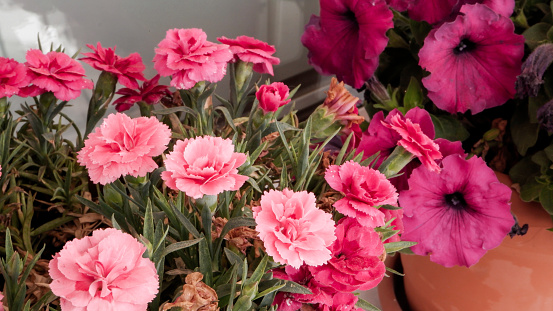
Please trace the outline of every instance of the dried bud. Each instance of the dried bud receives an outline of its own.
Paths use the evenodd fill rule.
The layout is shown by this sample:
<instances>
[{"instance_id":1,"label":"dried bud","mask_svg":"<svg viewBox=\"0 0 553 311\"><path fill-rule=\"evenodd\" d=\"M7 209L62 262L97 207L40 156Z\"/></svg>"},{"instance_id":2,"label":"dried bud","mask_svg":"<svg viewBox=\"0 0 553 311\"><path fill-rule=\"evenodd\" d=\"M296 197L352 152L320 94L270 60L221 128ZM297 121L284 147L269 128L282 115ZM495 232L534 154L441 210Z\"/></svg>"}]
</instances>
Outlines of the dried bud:
<instances>
[{"instance_id":1,"label":"dried bud","mask_svg":"<svg viewBox=\"0 0 553 311\"><path fill-rule=\"evenodd\" d=\"M542 77L546 70L553 61L553 44L549 43L538 46L528 57L522 66L522 73L517 77L516 86L516 90L519 97L522 98L527 95L532 97L536 97L543 82Z\"/></svg>"},{"instance_id":2,"label":"dried bud","mask_svg":"<svg viewBox=\"0 0 553 311\"><path fill-rule=\"evenodd\" d=\"M167 303L163 305L163 311L176 307L180 308L183 311L215 311L219 310L218 305L218 299L216 291L202 282L203 276L200 272L195 272L188 275L185 280L186 284L184 285L182 294L172 303Z\"/></svg>"},{"instance_id":3,"label":"dried bud","mask_svg":"<svg viewBox=\"0 0 553 311\"><path fill-rule=\"evenodd\" d=\"M537 110L537 117L538 121L542 127L546 129L549 133L553 133L553 99L542 106Z\"/></svg>"}]
</instances>

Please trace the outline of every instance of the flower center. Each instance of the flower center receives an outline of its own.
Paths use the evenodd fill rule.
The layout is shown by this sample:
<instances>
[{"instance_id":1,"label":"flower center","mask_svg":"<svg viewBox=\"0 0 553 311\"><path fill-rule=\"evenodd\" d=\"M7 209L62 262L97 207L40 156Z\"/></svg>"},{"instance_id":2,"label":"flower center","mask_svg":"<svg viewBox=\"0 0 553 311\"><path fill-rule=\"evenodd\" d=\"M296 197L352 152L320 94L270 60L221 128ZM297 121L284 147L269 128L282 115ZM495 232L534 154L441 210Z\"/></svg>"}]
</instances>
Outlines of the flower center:
<instances>
[{"instance_id":1,"label":"flower center","mask_svg":"<svg viewBox=\"0 0 553 311\"><path fill-rule=\"evenodd\" d=\"M459 44L455 47L453 51L456 55L472 51L473 50L476 48L476 44L468 39L466 38L464 39L462 39Z\"/></svg>"},{"instance_id":2,"label":"flower center","mask_svg":"<svg viewBox=\"0 0 553 311\"><path fill-rule=\"evenodd\" d=\"M455 192L455 193L446 195L445 198L446 205L450 208L457 210L465 210L467 206L467 204L463 196L463 194L459 192Z\"/></svg>"},{"instance_id":3,"label":"flower center","mask_svg":"<svg viewBox=\"0 0 553 311\"><path fill-rule=\"evenodd\" d=\"M358 22L356 18L355 12L348 10L348 11L344 13L344 17L354 25L354 27L358 29L359 27Z\"/></svg>"}]
</instances>

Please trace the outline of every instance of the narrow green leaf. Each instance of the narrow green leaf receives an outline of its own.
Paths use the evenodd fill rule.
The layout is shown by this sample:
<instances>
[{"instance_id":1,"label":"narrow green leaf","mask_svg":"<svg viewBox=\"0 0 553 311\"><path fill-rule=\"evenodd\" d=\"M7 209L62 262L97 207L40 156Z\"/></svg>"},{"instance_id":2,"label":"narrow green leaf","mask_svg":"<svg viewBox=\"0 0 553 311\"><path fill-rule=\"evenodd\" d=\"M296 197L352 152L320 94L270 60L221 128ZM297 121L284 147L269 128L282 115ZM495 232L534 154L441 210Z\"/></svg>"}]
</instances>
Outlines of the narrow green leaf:
<instances>
[{"instance_id":1,"label":"narrow green leaf","mask_svg":"<svg viewBox=\"0 0 553 311\"><path fill-rule=\"evenodd\" d=\"M198 243L204 239L204 237L201 238L193 239L194 240L182 241L176 242L171 244L166 247L165 248L162 254L162 258L175 251L176 251L189 247Z\"/></svg>"},{"instance_id":2,"label":"narrow green leaf","mask_svg":"<svg viewBox=\"0 0 553 311\"><path fill-rule=\"evenodd\" d=\"M391 253L396 252L403 249L410 247L417 244L416 242L405 241L401 241L399 242L395 242L385 243L384 246L387 253Z\"/></svg>"},{"instance_id":3,"label":"narrow green leaf","mask_svg":"<svg viewBox=\"0 0 553 311\"><path fill-rule=\"evenodd\" d=\"M356 307L361 308L365 310L372 311L380 311L380 309L375 306L367 301L361 298L358 298L358 300L356 304L355 305Z\"/></svg>"}]
</instances>

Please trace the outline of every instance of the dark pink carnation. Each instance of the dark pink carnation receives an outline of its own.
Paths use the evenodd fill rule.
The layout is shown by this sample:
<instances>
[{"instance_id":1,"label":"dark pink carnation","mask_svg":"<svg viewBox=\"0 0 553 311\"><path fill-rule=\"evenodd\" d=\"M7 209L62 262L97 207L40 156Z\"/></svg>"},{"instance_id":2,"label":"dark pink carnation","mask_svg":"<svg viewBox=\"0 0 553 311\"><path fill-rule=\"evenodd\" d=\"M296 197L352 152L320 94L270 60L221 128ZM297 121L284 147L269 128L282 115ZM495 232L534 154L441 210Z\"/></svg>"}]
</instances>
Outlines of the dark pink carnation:
<instances>
[{"instance_id":1,"label":"dark pink carnation","mask_svg":"<svg viewBox=\"0 0 553 311\"><path fill-rule=\"evenodd\" d=\"M245 162L247 158L246 154L234 152L234 146L230 139L224 139L220 137L204 136L191 139L180 140L176 143L173 151L168 154L165 161L166 171L162 173L162 178L168 187L175 190L183 191L186 195L196 199L204 196L202 195L214 195L228 190L235 191L239 189L249 177L238 174L238 168Z\"/></svg>"},{"instance_id":2,"label":"dark pink carnation","mask_svg":"<svg viewBox=\"0 0 553 311\"><path fill-rule=\"evenodd\" d=\"M439 167L435 161L441 159L442 157L437 144L423 132L419 124L412 122L409 118L404 119L399 115L394 115L389 123L382 122L387 127L393 129L402 137L398 142L398 144L417 157L421 161L424 166L433 171L439 171Z\"/></svg>"},{"instance_id":3,"label":"dark pink carnation","mask_svg":"<svg viewBox=\"0 0 553 311\"><path fill-rule=\"evenodd\" d=\"M328 248L336 238L334 234L335 229L332 215L317 208L314 194L306 191L297 192L287 189L282 191L270 190L262 195L260 205L252 208L254 217L257 224L256 228L268 254L273 257L276 262L298 268L304 263L311 266L316 266L326 263L331 254Z\"/></svg>"},{"instance_id":4,"label":"dark pink carnation","mask_svg":"<svg viewBox=\"0 0 553 311\"><path fill-rule=\"evenodd\" d=\"M316 306L317 310L326 311L365 311L361 308L357 308L355 305L358 301L358 296L353 293L337 292L332 297L332 304L319 304Z\"/></svg>"},{"instance_id":5,"label":"dark pink carnation","mask_svg":"<svg viewBox=\"0 0 553 311\"><path fill-rule=\"evenodd\" d=\"M93 82L85 78L85 71L81 64L64 53L52 51L44 55L39 49L30 49L25 56L27 61L25 64L28 68L28 75L32 85L20 90L20 96L37 96L49 91L53 93L55 97L66 102L81 95L81 89L93 89Z\"/></svg>"},{"instance_id":6,"label":"dark pink carnation","mask_svg":"<svg viewBox=\"0 0 553 311\"><path fill-rule=\"evenodd\" d=\"M154 68L163 76L171 76L172 78L170 85L179 89L190 89L198 82L202 81L217 82L221 80L226 73L227 64L234 56L227 45L214 43L207 41L207 35L200 29L192 28L190 29L171 29L167 31L166 36L158 45L159 47L155 49L154 63Z\"/></svg>"},{"instance_id":7,"label":"dark pink carnation","mask_svg":"<svg viewBox=\"0 0 553 311\"><path fill-rule=\"evenodd\" d=\"M163 97L172 95L167 85L158 85L160 77L159 73L151 79L143 82L142 86L135 89L127 88L123 88L117 91L116 94L123 95L113 102L117 111L122 112L131 108L134 103L141 102L151 105L158 103Z\"/></svg>"},{"instance_id":8,"label":"dark pink carnation","mask_svg":"<svg viewBox=\"0 0 553 311\"><path fill-rule=\"evenodd\" d=\"M0 57L0 98L6 97L10 97L14 95L18 94L20 89L27 86L30 83L29 78L27 75L27 68L22 64L12 59Z\"/></svg>"},{"instance_id":9,"label":"dark pink carnation","mask_svg":"<svg viewBox=\"0 0 553 311\"><path fill-rule=\"evenodd\" d=\"M428 96L438 107L451 113L464 112L470 109L472 114L478 113L485 109L501 105L507 100L514 97L516 77L521 73L522 57L524 53L524 36L515 34L513 22L508 18L497 14L486 6L481 4L465 5L461 8L461 13L453 22L445 23L436 29L432 30L426 38L424 44L419 53L420 60L419 64L431 74L421 80L428 91Z\"/></svg>"},{"instance_id":10,"label":"dark pink carnation","mask_svg":"<svg viewBox=\"0 0 553 311\"><path fill-rule=\"evenodd\" d=\"M88 64L97 70L110 72L117 76L119 83L129 88L138 88L138 84L137 80L145 81L146 80L143 74L145 67L139 53L133 53L128 56L123 58L115 54L116 47L104 49L99 41L96 48L92 45L88 44L86 45L95 52L91 53L82 53L85 57L79 59Z\"/></svg>"},{"instance_id":11,"label":"dark pink carnation","mask_svg":"<svg viewBox=\"0 0 553 311\"><path fill-rule=\"evenodd\" d=\"M283 292L278 292L275 297L273 304L274 305L278 304L278 311L295 311L301 309L303 304L311 304L332 305L333 300L332 296L336 293L334 289L326 287L321 287L313 278L307 266L303 264L300 268L295 268L289 265L284 266L286 267L273 270L272 271L274 278L279 279L293 281L309 289L314 294L302 294Z\"/></svg>"},{"instance_id":12,"label":"dark pink carnation","mask_svg":"<svg viewBox=\"0 0 553 311\"><path fill-rule=\"evenodd\" d=\"M317 282L324 286L333 288L338 291L343 292L351 292L357 290L367 290L375 287L383 278L386 270L383 261L381 260L384 256L385 251L379 235L374 229L361 226L354 218L346 217L339 221L336 230L336 240L330 248L333 257L326 264L316 267L309 267L310 271Z\"/></svg>"},{"instance_id":13,"label":"dark pink carnation","mask_svg":"<svg viewBox=\"0 0 553 311\"><path fill-rule=\"evenodd\" d=\"M510 203L511 191L509 187L499 182L494 172L481 158L474 156L467 160L456 154L445 157L441 162L442 168L440 173L431 172L422 166L414 170L409 180L409 190L401 192L399 199L401 205L404 209L404 224L405 230L401 240L418 242L410 248L418 255L430 255L430 260L447 267L458 265L467 267L476 263L489 250L498 246L510 231L514 221L510 211Z\"/></svg>"},{"instance_id":14,"label":"dark pink carnation","mask_svg":"<svg viewBox=\"0 0 553 311\"><path fill-rule=\"evenodd\" d=\"M393 14L384 0L320 0L320 17L313 15L307 25L301 39L302 43L309 51L309 62L320 74L336 75L338 79L356 88L360 88L373 74L379 64L379 56L387 45L388 39L386 35L387 30L393 27Z\"/></svg>"},{"instance_id":15,"label":"dark pink carnation","mask_svg":"<svg viewBox=\"0 0 553 311\"><path fill-rule=\"evenodd\" d=\"M272 55L276 52L275 47L264 42L248 36L239 36L235 39L230 39L223 36L223 37L218 38L218 41L224 44L229 45L230 49L236 58L244 62L248 62L253 63L253 70L261 74L266 73L274 75L272 66L280 64L280 60Z\"/></svg>"},{"instance_id":16,"label":"dark pink carnation","mask_svg":"<svg viewBox=\"0 0 553 311\"><path fill-rule=\"evenodd\" d=\"M269 85L263 85L258 89L256 93L256 97L259 102L259 106L265 113L277 111L279 107L284 106L292 100L288 99L289 95L289 88L284 83L280 82L274 82Z\"/></svg>"},{"instance_id":17,"label":"dark pink carnation","mask_svg":"<svg viewBox=\"0 0 553 311\"><path fill-rule=\"evenodd\" d=\"M49 264L49 273L53 280L50 286L53 293L61 298L61 308L65 311L104 310L138 311L147 310L148 303L154 299L158 291L158 275L153 262L142 256L146 249L143 245L130 235L113 228L102 230L97 230L90 236L79 239L75 239L66 243L61 251L55 255Z\"/></svg>"},{"instance_id":18,"label":"dark pink carnation","mask_svg":"<svg viewBox=\"0 0 553 311\"><path fill-rule=\"evenodd\" d=\"M338 212L350 217L356 218L361 225L374 228L385 225L384 214L377 208L383 205L397 205L397 201L398 195L394 186L390 183L382 173L369 167L365 167L354 161L349 161L339 166L337 165L332 165L325 171L325 179L332 188L343 193L344 197L333 204Z\"/></svg>"},{"instance_id":19,"label":"dark pink carnation","mask_svg":"<svg viewBox=\"0 0 553 311\"><path fill-rule=\"evenodd\" d=\"M159 155L166 149L171 137L171 132L169 128L154 117L141 117L133 119L124 114L116 113L108 116L103 122L101 126L96 128L85 141L85 145L79 152L77 158L79 163L86 166L91 180L95 183L106 184L114 181L121 176L130 175L137 177L144 176L158 167L152 158Z\"/></svg>"}]
</instances>

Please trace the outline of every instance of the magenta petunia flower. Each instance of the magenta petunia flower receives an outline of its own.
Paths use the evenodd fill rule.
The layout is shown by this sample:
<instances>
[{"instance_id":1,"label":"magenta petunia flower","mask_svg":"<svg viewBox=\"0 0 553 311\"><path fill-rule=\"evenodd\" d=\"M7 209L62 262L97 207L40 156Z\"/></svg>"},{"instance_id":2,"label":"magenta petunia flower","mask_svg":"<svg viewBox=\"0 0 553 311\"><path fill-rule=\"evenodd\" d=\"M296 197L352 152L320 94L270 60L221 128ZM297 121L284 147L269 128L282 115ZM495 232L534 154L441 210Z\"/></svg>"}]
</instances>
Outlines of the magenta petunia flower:
<instances>
[{"instance_id":1,"label":"magenta petunia flower","mask_svg":"<svg viewBox=\"0 0 553 311\"><path fill-rule=\"evenodd\" d=\"M152 157L158 156L166 149L171 137L171 132L169 128L154 117L141 117L133 119L124 114L116 113L108 116L103 122L101 126L96 128L85 141L85 145L78 153L77 159L81 165L85 165L88 170L90 178L94 183L106 184L114 181L121 176L130 175L137 177L144 176L158 167Z\"/></svg>"},{"instance_id":2,"label":"magenta petunia flower","mask_svg":"<svg viewBox=\"0 0 553 311\"><path fill-rule=\"evenodd\" d=\"M315 194L305 191L297 192L287 189L282 191L270 190L262 195L259 206L252 207L254 217L257 224L256 228L268 254L273 257L276 262L298 268L304 263L311 266L323 265L332 257L328 248L336 238L334 234L335 228L332 215L317 208Z\"/></svg>"},{"instance_id":3,"label":"magenta petunia flower","mask_svg":"<svg viewBox=\"0 0 553 311\"><path fill-rule=\"evenodd\" d=\"M337 165L332 165L325 171L325 179L332 188L343 193L344 197L333 204L338 212L350 217L356 218L359 223L364 226L373 228L383 226L385 215L377 207L388 204L397 206L397 201L398 195L395 188L386 177L380 172L369 167L365 167L354 161L349 161L339 166Z\"/></svg>"},{"instance_id":4,"label":"magenta petunia flower","mask_svg":"<svg viewBox=\"0 0 553 311\"><path fill-rule=\"evenodd\" d=\"M79 239L75 239L66 243L61 251L56 254L49 264L49 273L53 280L50 286L53 293L61 298L61 308L65 311L104 310L119 310L134 311L147 310L148 303L156 297L159 285L157 272L153 262L142 256L146 249L143 245L130 235L113 228L102 230L97 230L90 236Z\"/></svg>"},{"instance_id":5,"label":"magenta petunia flower","mask_svg":"<svg viewBox=\"0 0 553 311\"><path fill-rule=\"evenodd\" d=\"M234 57L228 45L222 44L218 44L207 41L207 34L200 29L192 28L190 29L171 29L167 31L166 36L158 45L159 47L155 49L154 63L154 68L163 76L172 76L171 86L181 89L190 89L198 82L202 81L217 82L221 80L226 73L227 63Z\"/></svg>"},{"instance_id":6,"label":"magenta petunia flower","mask_svg":"<svg viewBox=\"0 0 553 311\"><path fill-rule=\"evenodd\" d=\"M271 56L276 52L275 47L264 42L248 36L239 36L235 39L230 39L223 36L218 38L218 41L229 46L234 56L234 60L239 59L244 62L248 62L253 63L253 70L262 74L267 73L274 76L273 65L277 65L281 62L277 57Z\"/></svg>"},{"instance_id":7,"label":"magenta petunia flower","mask_svg":"<svg viewBox=\"0 0 553 311\"><path fill-rule=\"evenodd\" d=\"M220 137L204 136L191 139L180 140L176 143L173 151L168 154L164 162L167 170L161 175L167 186L172 189L183 191L186 195L196 199L204 196L202 195L214 195L228 190L235 191L239 189L249 177L238 174L238 168L245 162L247 158L246 154L234 152L234 146L230 139L224 139Z\"/></svg>"},{"instance_id":8,"label":"magenta petunia flower","mask_svg":"<svg viewBox=\"0 0 553 311\"><path fill-rule=\"evenodd\" d=\"M459 0L411 0L407 10L410 18L417 21L425 21L431 24L436 24L440 22L449 17L453 13L455 6Z\"/></svg>"},{"instance_id":9,"label":"magenta petunia flower","mask_svg":"<svg viewBox=\"0 0 553 311\"><path fill-rule=\"evenodd\" d=\"M368 290L375 287L383 278L386 270L383 261L385 250L378 233L374 229L361 226L354 218L346 217L340 220L336 229L336 241L329 247L332 253L332 257L325 265L314 267L309 267L310 271L317 282L326 287L331 287L340 292L351 292L357 290Z\"/></svg>"},{"instance_id":10,"label":"magenta petunia flower","mask_svg":"<svg viewBox=\"0 0 553 311\"><path fill-rule=\"evenodd\" d=\"M408 118L402 119L400 115L396 115L391 118L390 123L381 122L387 127L396 131L402 138L396 143L401 146L418 158L427 169L434 171L438 171L440 169L435 160L438 160L442 158L438 145L422 131L421 127L418 123L414 123Z\"/></svg>"},{"instance_id":11,"label":"magenta petunia flower","mask_svg":"<svg viewBox=\"0 0 553 311\"><path fill-rule=\"evenodd\" d=\"M421 80L428 91L428 96L438 107L451 113L464 112L470 109L472 114L478 113L485 109L501 105L515 96L515 84L516 78L521 72L521 60L524 53L524 37L514 33L514 24L509 18L499 15L484 5L479 4L465 5L461 8L461 14L453 22L445 23L436 29L432 30L426 38L424 44L419 53L420 60L419 64L431 74Z\"/></svg>"},{"instance_id":12,"label":"magenta petunia flower","mask_svg":"<svg viewBox=\"0 0 553 311\"><path fill-rule=\"evenodd\" d=\"M0 98L6 97L10 97L18 94L21 88L28 86L30 81L27 72L27 68L22 64L12 59L0 57Z\"/></svg>"},{"instance_id":13,"label":"magenta petunia flower","mask_svg":"<svg viewBox=\"0 0 553 311\"><path fill-rule=\"evenodd\" d=\"M271 271L274 278L279 279L293 281L309 289L314 294L307 294L291 293L279 291L276 295L272 305L278 304L278 308L277 311L295 311L300 310L303 304L312 304L331 305L333 301L333 296L336 292L333 288L323 287L315 281L307 265L303 265L298 268L295 268L287 264L284 268L278 268Z\"/></svg>"},{"instance_id":14,"label":"magenta petunia flower","mask_svg":"<svg viewBox=\"0 0 553 311\"><path fill-rule=\"evenodd\" d=\"M122 112L128 110L137 102L143 102L150 105L158 103L163 97L172 95L168 86L158 84L160 77L159 73L151 79L143 82L142 86L135 89L127 88L123 88L117 91L116 94L123 95L113 102L117 111Z\"/></svg>"},{"instance_id":15,"label":"magenta petunia flower","mask_svg":"<svg viewBox=\"0 0 553 311\"><path fill-rule=\"evenodd\" d=\"M139 53L133 53L128 56L123 58L115 54L115 47L106 49L102 47L100 42L97 42L97 48L90 44L86 45L95 52L91 53L82 53L85 57L79 59L88 64L97 70L110 72L117 76L119 83L129 88L138 88L138 84L137 80L145 81L146 80L143 74L145 67Z\"/></svg>"},{"instance_id":16,"label":"magenta petunia flower","mask_svg":"<svg viewBox=\"0 0 553 311\"><path fill-rule=\"evenodd\" d=\"M93 82L85 78L85 71L81 64L64 53L52 51L44 55L39 49L30 49L26 55L26 65L28 69L28 73L31 85L20 90L20 96L37 96L49 91L53 93L55 97L66 102L81 95L81 89L93 89Z\"/></svg>"},{"instance_id":17,"label":"magenta petunia flower","mask_svg":"<svg viewBox=\"0 0 553 311\"><path fill-rule=\"evenodd\" d=\"M309 51L309 62L320 74L336 75L338 79L356 88L360 88L372 76L378 65L380 55L387 45L388 39L386 35L387 30L393 27L393 14L384 0L320 0L320 17L313 15L307 25L301 39L302 43Z\"/></svg>"},{"instance_id":18,"label":"magenta petunia flower","mask_svg":"<svg viewBox=\"0 0 553 311\"><path fill-rule=\"evenodd\" d=\"M432 172L421 166L414 170L409 181L409 190L401 192L399 199L401 205L404 209L404 232L401 240L418 242L410 248L418 255L430 255L430 260L447 267L458 265L467 267L473 265L489 250L498 246L511 230L514 220L510 212L510 203L511 191L509 187L500 183L492 169L480 158L475 156L467 160L456 154L443 158L441 173Z\"/></svg>"},{"instance_id":19,"label":"magenta petunia flower","mask_svg":"<svg viewBox=\"0 0 553 311\"><path fill-rule=\"evenodd\" d=\"M263 85L257 90L255 95L259 102L259 106L265 113L277 111L280 107L285 105L289 103L292 99L287 99L289 96L289 90L288 86L281 82L274 82L269 85Z\"/></svg>"}]
</instances>

